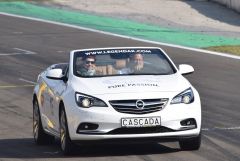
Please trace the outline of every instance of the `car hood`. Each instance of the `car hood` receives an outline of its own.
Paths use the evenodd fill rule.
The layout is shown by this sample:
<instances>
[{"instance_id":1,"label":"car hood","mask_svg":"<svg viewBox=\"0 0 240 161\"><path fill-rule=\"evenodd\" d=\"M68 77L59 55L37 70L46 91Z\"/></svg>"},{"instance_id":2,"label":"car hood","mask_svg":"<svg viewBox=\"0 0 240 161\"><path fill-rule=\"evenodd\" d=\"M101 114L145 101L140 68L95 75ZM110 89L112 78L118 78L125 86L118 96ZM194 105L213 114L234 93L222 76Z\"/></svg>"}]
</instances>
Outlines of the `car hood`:
<instances>
[{"instance_id":1,"label":"car hood","mask_svg":"<svg viewBox=\"0 0 240 161\"><path fill-rule=\"evenodd\" d=\"M75 77L73 80L72 85L75 91L91 95L94 94L98 95L99 94L104 94L127 93L150 92L173 92L180 91L180 92L191 86L191 85L183 76L176 74L172 74L174 75L161 75L129 76L121 76L103 77L87 78L83 78Z\"/></svg>"}]
</instances>

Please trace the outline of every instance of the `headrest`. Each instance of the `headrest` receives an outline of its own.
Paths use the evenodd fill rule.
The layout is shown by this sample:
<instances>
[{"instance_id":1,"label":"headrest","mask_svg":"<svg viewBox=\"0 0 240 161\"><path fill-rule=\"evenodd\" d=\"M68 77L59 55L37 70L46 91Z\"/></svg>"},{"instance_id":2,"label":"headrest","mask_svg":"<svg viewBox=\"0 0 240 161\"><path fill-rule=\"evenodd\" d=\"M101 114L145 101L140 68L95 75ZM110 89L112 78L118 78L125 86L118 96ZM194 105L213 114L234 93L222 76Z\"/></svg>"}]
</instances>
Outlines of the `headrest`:
<instances>
[{"instance_id":1,"label":"headrest","mask_svg":"<svg viewBox=\"0 0 240 161\"><path fill-rule=\"evenodd\" d=\"M118 59L117 61L116 59L115 66L116 69L121 69L126 67L126 60L124 59Z\"/></svg>"}]
</instances>

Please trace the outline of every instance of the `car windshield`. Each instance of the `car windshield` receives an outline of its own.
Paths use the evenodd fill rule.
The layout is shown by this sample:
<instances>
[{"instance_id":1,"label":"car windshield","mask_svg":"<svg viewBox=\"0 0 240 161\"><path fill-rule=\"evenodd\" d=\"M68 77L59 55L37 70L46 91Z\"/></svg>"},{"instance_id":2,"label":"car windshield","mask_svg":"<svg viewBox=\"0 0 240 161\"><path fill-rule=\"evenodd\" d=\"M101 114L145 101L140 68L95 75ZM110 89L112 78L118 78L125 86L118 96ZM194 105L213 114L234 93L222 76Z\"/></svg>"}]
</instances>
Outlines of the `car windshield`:
<instances>
[{"instance_id":1,"label":"car windshield","mask_svg":"<svg viewBox=\"0 0 240 161\"><path fill-rule=\"evenodd\" d=\"M81 77L97 77L110 76L133 75L165 75L172 74L176 72L176 70L173 65L165 55L160 49L149 49L143 48L121 49L102 49L78 51L74 52L74 75Z\"/></svg>"}]
</instances>

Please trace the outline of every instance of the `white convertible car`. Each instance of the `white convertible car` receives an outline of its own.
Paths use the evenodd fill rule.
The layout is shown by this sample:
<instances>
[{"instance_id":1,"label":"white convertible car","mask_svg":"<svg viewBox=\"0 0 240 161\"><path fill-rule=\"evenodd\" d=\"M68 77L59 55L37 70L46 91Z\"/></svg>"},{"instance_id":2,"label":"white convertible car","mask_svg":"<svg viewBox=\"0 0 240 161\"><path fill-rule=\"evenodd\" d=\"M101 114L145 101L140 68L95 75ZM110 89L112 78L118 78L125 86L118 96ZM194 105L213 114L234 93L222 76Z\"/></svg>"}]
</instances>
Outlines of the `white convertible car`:
<instances>
[{"instance_id":1,"label":"white convertible car","mask_svg":"<svg viewBox=\"0 0 240 161\"><path fill-rule=\"evenodd\" d=\"M102 48L78 50L71 51L69 62L67 63L56 64L49 67L38 76L37 84L34 89L33 96L33 130L34 138L37 144L47 143L57 137L61 139L61 148L64 154L70 154L75 144L105 143L128 142L145 142L178 141L182 150L196 150L200 148L201 140L201 106L199 94L196 90L182 75L188 74L194 71L193 66L182 64L177 68L165 52L161 48L143 47L127 47L125 48Z\"/></svg>"}]
</instances>

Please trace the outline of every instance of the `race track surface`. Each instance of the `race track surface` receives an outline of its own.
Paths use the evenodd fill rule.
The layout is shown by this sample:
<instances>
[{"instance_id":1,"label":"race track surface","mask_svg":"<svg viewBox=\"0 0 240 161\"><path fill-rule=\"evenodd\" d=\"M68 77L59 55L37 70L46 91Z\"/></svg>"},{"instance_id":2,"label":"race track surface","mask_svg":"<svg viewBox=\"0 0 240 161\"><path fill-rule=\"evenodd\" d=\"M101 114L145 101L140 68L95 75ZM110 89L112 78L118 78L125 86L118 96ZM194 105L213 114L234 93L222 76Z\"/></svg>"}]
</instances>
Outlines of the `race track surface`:
<instances>
[{"instance_id":1,"label":"race track surface","mask_svg":"<svg viewBox=\"0 0 240 161\"><path fill-rule=\"evenodd\" d=\"M220 161L231 160L240 160L240 105L240 61L235 59L228 58L206 54L188 50L160 46L167 52L176 64L185 63L189 64L195 67L195 73L187 77L190 81L198 90L201 96L203 121L202 125L203 131L202 145L200 151L181 151L177 142L168 143L131 145L101 145L89 147L79 147L74 155L68 158L63 156L60 151L58 143L46 146L38 146L34 144L32 133L32 102L31 104L33 85L40 72L51 64L68 61L69 51L75 49L102 47L141 46L157 46L133 40L109 36L103 34L82 30L64 27L46 23L23 19L0 15L0 112L0 160L69 160L81 160L92 161L96 160L111 161L136 161L140 160L151 161L158 161L162 160L166 161L193 160L199 161L204 160L216 160Z\"/></svg>"}]
</instances>

